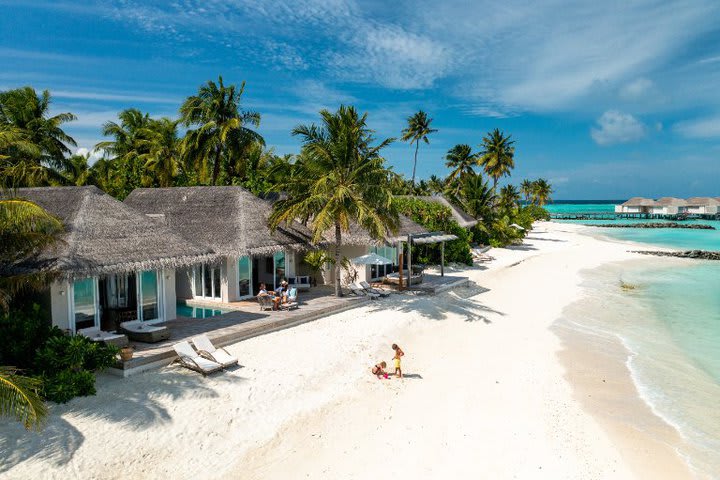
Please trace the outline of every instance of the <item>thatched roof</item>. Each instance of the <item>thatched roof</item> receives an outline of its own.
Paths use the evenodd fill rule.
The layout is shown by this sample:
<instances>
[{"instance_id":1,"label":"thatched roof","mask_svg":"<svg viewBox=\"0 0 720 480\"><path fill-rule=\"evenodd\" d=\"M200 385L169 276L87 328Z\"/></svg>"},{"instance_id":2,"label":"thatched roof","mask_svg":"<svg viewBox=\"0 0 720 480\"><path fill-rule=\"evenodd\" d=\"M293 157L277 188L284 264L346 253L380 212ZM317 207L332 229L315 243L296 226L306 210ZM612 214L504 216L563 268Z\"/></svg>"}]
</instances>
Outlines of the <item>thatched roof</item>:
<instances>
[{"instance_id":1,"label":"thatched roof","mask_svg":"<svg viewBox=\"0 0 720 480\"><path fill-rule=\"evenodd\" d=\"M298 224L289 227L281 225L275 232L271 232L268 226L268 219L272 209L272 202L261 199L239 186L199 186L197 187L143 188L134 190L125 200L126 204L146 214L154 216L172 230L184 237L210 248L217 253L225 256L270 255L283 249L302 250L307 248L310 237L306 229Z\"/></svg>"},{"instance_id":2,"label":"thatched roof","mask_svg":"<svg viewBox=\"0 0 720 480\"><path fill-rule=\"evenodd\" d=\"M720 205L720 200L710 197L691 197L686 200L688 206L711 206Z\"/></svg>"},{"instance_id":3,"label":"thatched roof","mask_svg":"<svg viewBox=\"0 0 720 480\"><path fill-rule=\"evenodd\" d=\"M622 204L622 206L639 207L649 207L658 205L654 200L642 197L633 197L627 201Z\"/></svg>"},{"instance_id":4,"label":"thatched roof","mask_svg":"<svg viewBox=\"0 0 720 480\"><path fill-rule=\"evenodd\" d=\"M414 198L428 202L438 203L449 208L453 218L461 227L468 228L475 226L478 222L477 220L441 195L421 196L401 195L403 196L395 196L398 198Z\"/></svg>"},{"instance_id":5,"label":"thatched roof","mask_svg":"<svg viewBox=\"0 0 720 480\"><path fill-rule=\"evenodd\" d=\"M656 206L686 206L687 202L683 199L672 197L662 197L656 201Z\"/></svg>"},{"instance_id":6,"label":"thatched roof","mask_svg":"<svg viewBox=\"0 0 720 480\"><path fill-rule=\"evenodd\" d=\"M349 232L342 232L342 243L346 245L358 245L379 246L385 244L392 244L397 242L406 240L408 235L416 235L429 233L429 231L409 218L403 215L399 215L399 222L397 232L387 232L385 240L379 240L372 238L365 229L356 224L351 224ZM329 231L324 234L324 247L333 244L335 240L334 235L334 231Z\"/></svg>"},{"instance_id":7,"label":"thatched roof","mask_svg":"<svg viewBox=\"0 0 720 480\"><path fill-rule=\"evenodd\" d=\"M211 250L181 237L144 215L92 186L80 187L59 187L25 188L17 190L16 196L35 202L62 221L66 230L58 244L53 248L41 253L39 257L17 266L17 271L45 270L58 272L67 277L81 277L131 271L181 267L215 259Z\"/></svg>"}]
</instances>

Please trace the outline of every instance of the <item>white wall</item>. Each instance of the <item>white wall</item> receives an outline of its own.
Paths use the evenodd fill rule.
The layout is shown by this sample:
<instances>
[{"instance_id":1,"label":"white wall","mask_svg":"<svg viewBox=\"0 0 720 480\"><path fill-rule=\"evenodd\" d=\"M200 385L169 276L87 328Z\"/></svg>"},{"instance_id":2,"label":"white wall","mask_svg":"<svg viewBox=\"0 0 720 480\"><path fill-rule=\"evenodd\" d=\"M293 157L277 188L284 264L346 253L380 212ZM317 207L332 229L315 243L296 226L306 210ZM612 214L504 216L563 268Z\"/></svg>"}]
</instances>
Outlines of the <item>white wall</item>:
<instances>
[{"instance_id":1,"label":"white wall","mask_svg":"<svg viewBox=\"0 0 720 480\"><path fill-rule=\"evenodd\" d=\"M370 248L367 246L343 245L340 252L341 258L346 257L350 259L369 253ZM321 272L321 278L318 278L318 283L322 283L330 285L334 284L334 280L335 276L333 267L326 266ZM367 266L355 266L358 272L358 281L367 280L369 273L369 267L365 268ZM345 275L344 271L340 273L343 284ZM330 251L331 255L335 252L331 246Z\"/></svg>"},{"instance_id":2,"label":"white wall","mask_svg":"<svg viewBox=\"0 0 720 480\"><path fill-rule=\"evenodd\" d=\"M59 282L53 282L50 288L51 306L52 325L59 327L62 330L70 330L69 308L70 284L66 281L61 281Z\"/></svg>"}]
</instances>

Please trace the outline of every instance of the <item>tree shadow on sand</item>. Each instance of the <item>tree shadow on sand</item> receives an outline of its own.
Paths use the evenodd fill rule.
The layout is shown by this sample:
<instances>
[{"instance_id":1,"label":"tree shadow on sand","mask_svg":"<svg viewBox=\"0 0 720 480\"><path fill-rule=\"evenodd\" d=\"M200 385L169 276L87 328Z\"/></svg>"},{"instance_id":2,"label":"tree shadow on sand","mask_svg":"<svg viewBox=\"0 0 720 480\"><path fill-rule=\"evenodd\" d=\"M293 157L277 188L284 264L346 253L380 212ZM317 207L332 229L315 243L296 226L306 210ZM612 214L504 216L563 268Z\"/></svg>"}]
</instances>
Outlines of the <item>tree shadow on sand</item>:
<instances>
[{"instance_id":1,"label":"tree shadow on sand","mask_svg":"<svg viewBox=\"0 0 720 480\"><path fill-rule=\"evenodd\" d=\"M18 464L32 459L44 461L57 466L65 465L72 460L74 454L86 438L62 416L115 423L119 427L138 431L169 423L173 418L164 405L182 399L211 399L220 397L215 387L225 384L245 381L236 372L221 372L209 377L203 377L199 374L173 367L157 371L148 372L129 378L121 378L106 374L98 375L96 385L98 395L76 398L63 405L51 404L50 416L44 429L40 432L28 432L19 424L0 422L0 440L0 473L8 470Z\"/></svg>"},{"instance_id":2,"label":"tree shadow on sand","mask_svg":"<svg viewBox=\"0 0 720 480\"><path fill-rule=\"evenodd\" d=\"M71 460L75 452L84 441L84 436L75 428L60 416L55 415L55 409L51 408L50 418L41 432L25 430L21 424L8 420L0 423L0 459L0 473L6 472L17 465L31 459L45 462L57 466L65 465Z\"/></svg>"},{"instance_id":3,"label":"tree shadow on sand","mask_svg":"<svg viewBox=\"0 0 720 480\"><path fill-rule=\"evenodd\" d=\"M487 324L493 323L486 315L491 314L504 316L504 313L490 308L474 298L489 289L477 286L459 288L451 292L446 292L432 296L416 296L396 295L386 299L376 301L371 306L371 312L390 312L394 311L407 313L412 312L417 313L426 318L437 321L445 320L451 315L458 315L465 318L466 322L482 321Z\"/></svg>"}]
</instances>

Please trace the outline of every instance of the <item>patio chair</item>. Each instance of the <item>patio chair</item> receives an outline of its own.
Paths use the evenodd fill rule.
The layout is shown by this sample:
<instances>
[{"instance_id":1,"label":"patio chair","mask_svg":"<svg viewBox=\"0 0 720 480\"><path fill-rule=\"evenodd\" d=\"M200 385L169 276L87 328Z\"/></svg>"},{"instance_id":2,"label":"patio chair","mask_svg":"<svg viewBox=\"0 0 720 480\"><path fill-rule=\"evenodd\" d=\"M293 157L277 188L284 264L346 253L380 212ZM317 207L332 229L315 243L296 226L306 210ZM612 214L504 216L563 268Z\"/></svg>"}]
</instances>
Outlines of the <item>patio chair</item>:
<instances>
[{"instance_id":1,"label":"patio chair","mask_svg":"<svg viewBox=\"0 0 720 480\"><path fill-rule=\"evenodd\" d=\"M267 294L260 294L256 296L261 312L268 309L273 310L274 304L272 296Z\"/></svg>"},{"instance_id":2,"label":"patio chair","mask_svg":"<svg viewBox=\"0 0 720 480\"><path fill-rule=\"evenodd\" d=\"M219 364L224 368L238 364L238 359L230 354L223 348L215 348L209 338L204 334L192 338L192 342L200 355L214 361Z\"/></svg>"},{"instance_id":3,"label":"patio chair","mask_svg":"<svg viewBox=\"0 0 720 480\"><path fill-rule=\"evenodd\" d=\"M170 330L164 326L149 325L138 320L120 323L120 330L127 335L130 340L145 343L156 343L170 338Z\"/></svg>"},{"instance_id":4,"label":"patio chair","mask_svg":"<svg viewBox=\"0 0 720 480\"><path fill-rule=\"evenodd\" d=\"M391 292L382 288L377 288L373 287L368 283L365 281L361 281L359 285L367 292L377 294L383 297L388 297L391 293Z\"/></svg>"},{"instance_id":5,"label":"patio chair","mask_svg":"<svg viewBox=\"0 0 720 480\"><path fill-rule=\"evenodd\" d=\"M366 291L355 284L351 284L349 287L350 291L355 295L361 297L368 297L371 299L375 299L380 298L380 295L375 293L367 292Z\"/></svg>"},{"instance_id":6,"label":"patio chair","mask_svg":"<svg viewBox=\"0 0 720 480\"><path fill-rule=\"evenodd\" d=\"M101 330L100 327L91 327L77 330L77 334L84 336L95 342L102 342L120 347L128 346L129 342L127 335L114 333Z\"/></svg>"},{"instance_id":7,"label":"patio chair","mask_svg":"<svg viewBox=\"0 0 720 480\"><path fill-rule=\"evenodd\" d=\"M288 291L287 301L284 303L280 303L279 308L285 310L289 310L298 308L299 304L297 299L298 295L298 290L294 287Z\"/></svg>"},{"instance_id":8,"label":"patio chair","mask_svg":"<svg viewBox=\"0 0 720 480\"><path fill-rule=\"evenodd\" d=\"M185 367L205 375L224 369L222 365L216 362L203 357L197 353L188 341L183 341L174 345L173 347L179 358L175 360Z\"/></svg>"}]
</instances>

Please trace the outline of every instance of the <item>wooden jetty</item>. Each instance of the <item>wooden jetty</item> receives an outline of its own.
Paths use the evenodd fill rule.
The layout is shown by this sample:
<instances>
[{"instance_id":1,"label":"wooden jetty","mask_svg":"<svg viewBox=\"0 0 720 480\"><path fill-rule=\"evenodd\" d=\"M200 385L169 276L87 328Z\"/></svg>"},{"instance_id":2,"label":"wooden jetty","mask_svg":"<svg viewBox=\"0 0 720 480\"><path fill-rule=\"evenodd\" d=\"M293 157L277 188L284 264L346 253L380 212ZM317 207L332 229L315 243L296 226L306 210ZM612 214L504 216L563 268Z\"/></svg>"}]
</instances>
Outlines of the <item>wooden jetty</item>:
<instances>
[{"instance_id":1,"label":"wooden jetty","mask_svg":"<svg viewBox=\"0 0 720 480\"><path fill-rule=\"evenodd\" d=\"M554 220L607 220L630 219L644 220L647 219L664 220L681 221L691 219L714 220L720 220L720 214L689 214L685 213L675 214L632 213L624 212L578 212L574 213L570 212L568 213L550 213L550 218Z\"/></svg>"}]
</instances>

